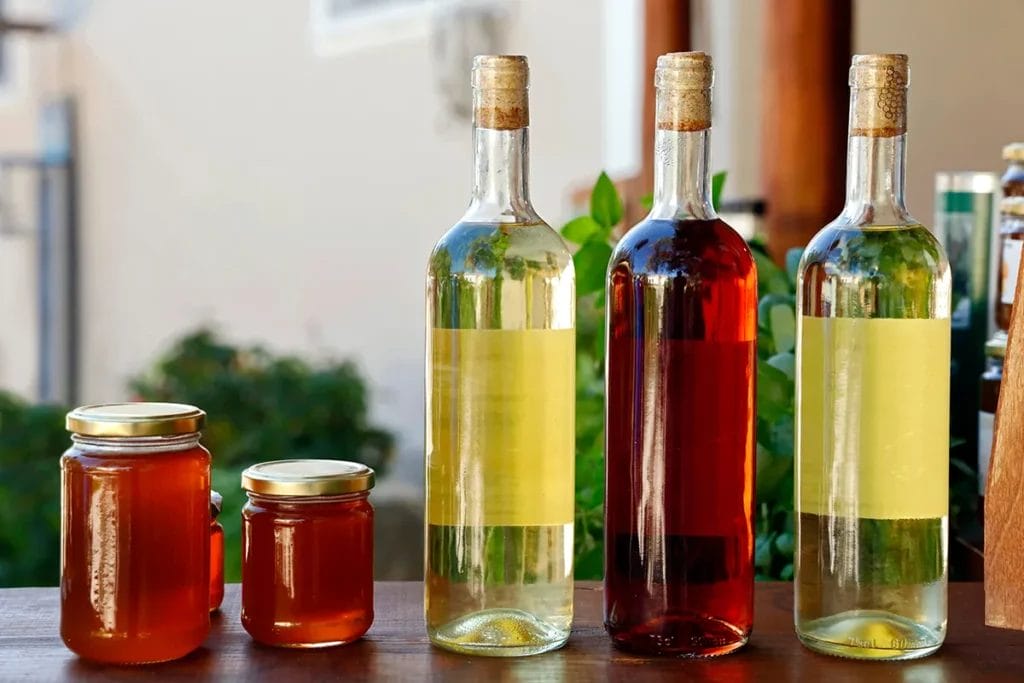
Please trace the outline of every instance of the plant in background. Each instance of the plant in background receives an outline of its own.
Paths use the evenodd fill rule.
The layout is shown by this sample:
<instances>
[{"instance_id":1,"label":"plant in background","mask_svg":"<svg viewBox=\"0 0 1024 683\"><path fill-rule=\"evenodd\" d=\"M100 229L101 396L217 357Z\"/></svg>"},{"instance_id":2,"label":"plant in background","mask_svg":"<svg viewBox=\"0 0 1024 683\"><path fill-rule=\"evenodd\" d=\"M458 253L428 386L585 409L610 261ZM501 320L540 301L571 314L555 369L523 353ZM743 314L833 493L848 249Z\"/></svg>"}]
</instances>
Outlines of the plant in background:
<instances>
[{"instance_id":1,"label":"plant in background","mask_svg":"<svg viewBox=\"0 0 1024 683\"><path fill-rule=\"evenodd\" d=\"M605 276L615 240L615 229L623 218L623 203L607 174L601 173L591 195L589 214L573 219L560 230L565 239L580 246L574 256L577 280L577 348L576 577L580 579L601 579L603 563ZM759 286L758 403L756 543L755 560L758 578L792 578L793 530L793 452L795 309L795 273L800 254L797 249L788 253L785 271L773 263L761 244L753 243L751 247L758 267ZM717 208L726 173L717 173L712 182L713 203Z\"/></svg>"}]
</instances>

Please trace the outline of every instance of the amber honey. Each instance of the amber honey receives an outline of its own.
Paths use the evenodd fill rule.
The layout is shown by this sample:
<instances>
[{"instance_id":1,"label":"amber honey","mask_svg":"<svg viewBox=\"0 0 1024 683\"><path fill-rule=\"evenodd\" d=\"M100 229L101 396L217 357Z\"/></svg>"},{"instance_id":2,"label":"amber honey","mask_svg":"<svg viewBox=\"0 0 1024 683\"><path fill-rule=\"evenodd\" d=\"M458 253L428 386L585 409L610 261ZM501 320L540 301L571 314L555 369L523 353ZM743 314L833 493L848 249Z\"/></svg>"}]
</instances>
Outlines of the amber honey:
<instances>
[{"instance_id":1,"label":"amber honey","mask_svg":"<svg viewBox=\"0 0 1024 683\"><path fill-rule=\"evenodd\" d=\"M210 560L209 608L211 612L219 609L223 601L224 593L224 530L218 519L222 507L223 497L215 490L211 493Z\"/></svg>"},{"instance_id":2,"label":"amber honey","mask_svg":"<svg viewBox=\"0 0 1024 683\"><path fill-rule=\"evenodd\" d=\"M343 644L359 639L373 622L373 510L367 495L373 484L373 471L360 464L329 460L293 460L264 463L245 470L242 479L249 498L243 510L242 624L256 641L268 645L287 647L320 647Z\"/></svg>"},{"instance_id":3,"label":"amber honey","mask_svg":"<svg viewBox=\"0 0 1024 683\"><path fill-rule=\"evenodd\" d=\"M120 404L80 408L68 414L68 428L74 432L72 446L61 458L62 479L61 635L67 647L82 657L105 663L136 664L173 660L187 654L201 645L209 630L210 453L198 444L203 411L175 404Z\"/></svg>"}]
</instances>

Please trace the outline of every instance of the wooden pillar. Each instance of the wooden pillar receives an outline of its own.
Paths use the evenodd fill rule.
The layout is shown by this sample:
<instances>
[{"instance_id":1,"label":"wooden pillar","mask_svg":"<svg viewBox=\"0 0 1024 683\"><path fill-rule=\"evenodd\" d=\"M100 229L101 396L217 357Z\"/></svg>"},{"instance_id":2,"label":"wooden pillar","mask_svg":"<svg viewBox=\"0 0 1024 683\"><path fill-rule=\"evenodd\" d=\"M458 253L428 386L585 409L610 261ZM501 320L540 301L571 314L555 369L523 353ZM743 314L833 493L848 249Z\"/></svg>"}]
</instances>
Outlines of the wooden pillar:
<instances>
[{"instance_id":1,"label":"wooden pillar","mask_svg":"<svg viewBox=\"0 0 1024 683\"><path fill-rule=\"evenodd\" d=\"M768 248L774 259L781 263L790 247L803 247L815 233L841 211L845 192L845 165L849 94L847 78L851 54L852 0L769 0L765 10L765 52L762 64L764 103L762 122L762 167L764 194L766 201L765 228Z\"/></svg>"},{"instance_id":2,"label":"wooden pillar","mask_svg":"<svg viewBox=\"0 0 1024 683\"><path fill-rule=\"evenodd\" d=\"M655 102L654 73L658 56L671 52L687 51L691 49L690 0L645 0L644 33L644 52L642 80L644 84L644 99L642 133L642 164L640 174L640 189L643 194L653 192L655 121Z\"/></svg>"}]
</instances>

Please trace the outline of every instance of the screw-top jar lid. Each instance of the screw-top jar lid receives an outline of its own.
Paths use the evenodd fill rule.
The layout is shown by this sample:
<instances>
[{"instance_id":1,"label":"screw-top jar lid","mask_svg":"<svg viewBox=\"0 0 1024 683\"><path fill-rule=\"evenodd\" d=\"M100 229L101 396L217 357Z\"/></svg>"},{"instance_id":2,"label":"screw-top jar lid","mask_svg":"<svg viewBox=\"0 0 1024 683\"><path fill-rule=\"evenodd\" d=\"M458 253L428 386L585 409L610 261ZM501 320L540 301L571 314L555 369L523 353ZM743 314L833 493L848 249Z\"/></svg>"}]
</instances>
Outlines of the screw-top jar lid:
<instances>
[{"instance_id":1,"label":"screw-top jar lid","mask_svg":"<svg viewBox=\"0 0 1024 683\"><path fill-rule=\"evenodd\" d=\"M264 462L247 468L241 475L241 488L253 493L280 496L292 496L297 497L346 494L368 491L375 484L375 472L363 464L345 461L321 459L296 459Z\"/></svg>"},{"instance_id":2,"label":"screw-top jar lid","mask_svg":"<svg viewBox=\"0 0 1024 683\"><path fill-rule=\"evenodd\" d=\"M1014 142L1003 147L1002 154L1002 159L1009 161L1015 161L1019 162L1024 161L1024 142Z\"/></svg>"},{"instance_id":3,"label":"screw-top jar lid","mask_svg":"<svg viewBox=\"0 0 1024 683\"><path fill-rule=\"evenodd\" d=\"M211 519L215 520L222 511L223 499L222 495L218 492L214 490L211 490L211 496L210 500L211 508Z\"/></svg>"},{"instance_id":4,"label":"screw-top jar lid","mask_svg":"<svg viewBox=\"0 0 1024 683\"><path fill-rule=\"evenodd\" d=\"M205 412L194 406L183 404L155 402L136 402L81 406L69 412L66 417L66 429L78 435L100 437L142 437L183 435L199 432L205 424Z\"/></svg>"},{"instance_id":5,"label":"screw-top jar lid","mask_svg":"<svg viewBox=\"0 0 1024 683\"><path fill-rule=\"evenodd\" d=\"M1024 197L1008 197L1001 200L999 206L1000 214L1007 215L1018 217L1024 217Z\"/></svg>"}]
</instances>

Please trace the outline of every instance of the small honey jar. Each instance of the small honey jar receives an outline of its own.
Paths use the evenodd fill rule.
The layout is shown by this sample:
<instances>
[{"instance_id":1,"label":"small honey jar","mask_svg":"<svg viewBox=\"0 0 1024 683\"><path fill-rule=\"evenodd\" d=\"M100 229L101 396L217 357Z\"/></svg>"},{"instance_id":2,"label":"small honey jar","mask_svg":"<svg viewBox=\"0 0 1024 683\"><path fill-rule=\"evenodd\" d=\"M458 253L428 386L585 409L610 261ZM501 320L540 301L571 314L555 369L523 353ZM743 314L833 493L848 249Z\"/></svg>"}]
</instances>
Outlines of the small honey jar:
<instances>
[{"instance_id":1,"label":"small honey jar","mask_svg":"<svg viewBox=\"0 0 1024 683\"><path fill-rule=\"evenodd\" d=\"M179 659L200 646L209 632L210 510L210 453L198 442L206 414L194 406L166 403L128 403L80 407L67 414L66 427L72 434L72 446L61 456L62 518L60 632L65 645L83 658L105 663L140 664Z\"/></svg>"},{"instance_id":2,"label":"small honey jar","mask_svg":"<svg viewBox=\"0 0 1024 683\"><path fill-rule=\"evenodd\" d=\"M255 641L268 645L301 648L323 647L344 644L359 639L369 628L373 619L373 509L367 497L374 484L374 470L362 465L340 460L276 460L248 467L242 474L242 486L249 498L242 512L242 624Z\"/></svg>"},{"instance_id":3,"label":"small honey jar","mask_svg":"<svg viewBox=\"0 0 1024 683\"><path fill-rule=\"evenodd\" d=\"M224 594L224 529L218 519L222 510L223 498L219 492L211 491L210 512L211 516L210 531L210 612L216 611L222 605Z\"/></svg>"}]
</instances>

